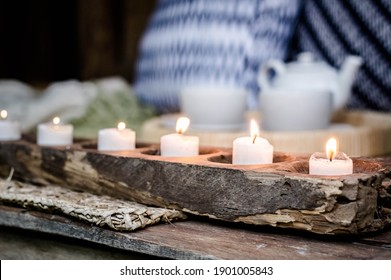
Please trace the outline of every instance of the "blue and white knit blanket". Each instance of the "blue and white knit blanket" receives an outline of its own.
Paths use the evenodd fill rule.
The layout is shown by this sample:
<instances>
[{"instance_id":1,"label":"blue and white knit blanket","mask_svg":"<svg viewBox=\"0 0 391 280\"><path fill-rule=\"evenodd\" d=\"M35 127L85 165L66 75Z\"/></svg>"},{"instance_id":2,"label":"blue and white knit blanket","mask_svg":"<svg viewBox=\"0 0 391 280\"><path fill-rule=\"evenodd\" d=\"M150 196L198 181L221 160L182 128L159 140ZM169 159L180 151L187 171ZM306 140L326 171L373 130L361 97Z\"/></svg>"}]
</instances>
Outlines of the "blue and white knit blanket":
<instances>
[{"instance_id":1,"label":"blue and white knit blanket","mask_svg":"<svg viewBox=\"0 0 391 280\"><path fill-rule=\"evenodd\" d=\"M358 73L352 90L353 94L349 104L350 108L361 108L384 111L391 111L391 0L306 0L303 7L303 11L295 38L296 52L308 51L312 52L321 59L325 60L334 66L340 66L347 55L351 54L360 55L363 59L364 63Z\"/></svg>"},{"instance_id":2,"label":"blue and white knit blanket","mask_svg":"<svg viewBox=\"0 0 391 280\"><path fill-rule=\"evenodd\" d=\"M160 112L174 112L179 110L179 95L181 88L194 85L230 86L245 88L249 91L249 107L254 109L257 105L257 96L259 89L257 78L258 72L262 63L272 58L284 59L287 53L289 42L293 32L301 0L160 0L155 12L141 42L136 72L135 91L139 98L146 103L154 105Z\"/></svg>"}]
</instances>

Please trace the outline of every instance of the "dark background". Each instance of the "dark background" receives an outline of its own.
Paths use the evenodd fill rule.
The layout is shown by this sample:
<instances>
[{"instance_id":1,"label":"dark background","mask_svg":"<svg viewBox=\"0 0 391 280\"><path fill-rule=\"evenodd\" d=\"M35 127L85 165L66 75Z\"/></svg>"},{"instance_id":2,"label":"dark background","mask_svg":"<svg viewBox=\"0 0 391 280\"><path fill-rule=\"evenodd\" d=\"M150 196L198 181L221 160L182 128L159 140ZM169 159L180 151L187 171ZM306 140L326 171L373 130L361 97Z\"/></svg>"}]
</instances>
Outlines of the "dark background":
<instances>
[{"instance_id":1,"label":"dark background","mask_svg":"<svg viewBox=\"0 0 391 280\"><path fill-rule=\"evenodd\" d=\"M130 0L63 0L57 1L47 0L22 1L18 0L0 0L0 79L17 79L34 85L45 84L50 82L76 78L82 80L97 78L113 75L120 75L132 82L134 78L134 67L139 41L155 5L156 0L144 0L140 1Z\"/></svg>"}]
</instances>

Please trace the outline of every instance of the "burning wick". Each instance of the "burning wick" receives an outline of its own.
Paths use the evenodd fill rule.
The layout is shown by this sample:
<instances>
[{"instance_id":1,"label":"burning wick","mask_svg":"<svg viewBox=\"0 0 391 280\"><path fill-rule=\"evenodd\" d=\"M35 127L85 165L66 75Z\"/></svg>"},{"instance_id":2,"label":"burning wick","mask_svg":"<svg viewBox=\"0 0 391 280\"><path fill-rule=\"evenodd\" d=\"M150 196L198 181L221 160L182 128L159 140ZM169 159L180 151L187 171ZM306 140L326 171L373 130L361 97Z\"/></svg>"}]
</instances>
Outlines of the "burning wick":
<instances>
[{"instance_id":1,"label":"burning wick","mask_svg":"<svg viewBox=\"0 0 391 280\"><path fill-rule=\"evenodd\" d=\"M190 124L190 119L186 117L181 117L177 120L176 125L176 131L178 134L182 134L186 131Z\"/></svg>"},{"instance_id":2,"label":"burning wick","mask_svg":"<svg viewBox=\"0 0 391 280\"><path fill-rule=\"evenodd\" d=\"M60 119L59 117L54 117L52 121L54 125L59 125L61 120Z\"/></svg>"},{"instance_id":3,"label":"burning wick","mask_svg":"<svg viewBox=\"0 0 391 280\"><path fill-rule=\"evenodd\" d=\"M331 163L334 157L334 152L332 151L330 151L329 159Z\"/></svg>"},{"instance_id":4,"label":"burning wick","mask_svg":"<svg viewBox=\"0 0 391 280\"><path fill-rule=\"evenodd\" d=\"M336 176L353 174L353 162L347 155L342 152L338 152L338 144L336 138L330 138L326 144L326 151L321 153L317 152L312 154L309 160L309 174L311 175L332 176Z\"/></svg>"},{"instance_id":5,"label":"burning wick","mask_svg":"<svg viewBox=\"0 0 391 280\"><path fill-rule=\"evenodd\" d=\"M7 119L8 113L6 110L2 110L1 109L0 114L1 119L5 119L3 120Z\"/></svg>"},{"instance_id":6,"label":"burning wick","mask_svg":"<svg viewBox=\"0 0 391 280\"><path fill-rule=\"evenodd\" d=\"M117 126L117 129L121 131L125 129L126 128L126 124L123 122L119 122Z\"/></svg>"},{"instance_id":7,"label":"burning wick","mask_svg":"<svg viewBox=\"0 0 391 280\"><path fill-rule=\"evenodd\" d=\"M258 127L256 121L252 119L250 123L251 131L251 138L253 139L252 143L254 144L256 140L256 139L258 136Z\"/></svg>"},{"instance_id":8,"label":"burning wick","mask_svg":"<svg viewBox=\"0 0 391 280\"><path fill-rule=\"evenodd\" d=\"M326 153L327 157L330 161L331 163L334 158L335 158L337 149L337 140L335 138L331 138L327 141L326 146Z\"/></svg>"}]
</instances>

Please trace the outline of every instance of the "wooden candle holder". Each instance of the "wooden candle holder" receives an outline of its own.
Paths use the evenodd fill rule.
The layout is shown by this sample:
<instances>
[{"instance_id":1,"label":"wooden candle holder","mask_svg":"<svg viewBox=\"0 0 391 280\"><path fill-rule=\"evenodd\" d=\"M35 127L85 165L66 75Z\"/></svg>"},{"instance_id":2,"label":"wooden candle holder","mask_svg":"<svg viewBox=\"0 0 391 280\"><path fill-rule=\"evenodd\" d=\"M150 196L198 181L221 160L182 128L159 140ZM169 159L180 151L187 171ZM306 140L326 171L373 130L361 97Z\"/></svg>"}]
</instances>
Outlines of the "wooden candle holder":
<instances>
[{"instance_id":1,"label":"wooden candle holder","mask_svg":"<svg viewBox=\"0 0 391 280\"><path fill-rule=\"evenodd\" d=\"M10 168L15 168L14 178L37 184L55 184L75 190L83 191L130 200L149 205L178 209L185 212L231 222L241 222L258 225L266 225L310 231L321 234L354 234L381 230L391 223L391 158L354 158L354 174L334 177L308 175L308 155L300 155L274 152L274 164L241 166L231 164L231 151L226 149L210 148L200 148L200 156L185 158L164 158L159 156L159 145L140 145L136 150L123 152L97 152L95 142L80 141L69 147L41 147L36 145L33 138L14 142L0 142L0 173L4 178L9 174Z\"/></svg>"}]
</instances>

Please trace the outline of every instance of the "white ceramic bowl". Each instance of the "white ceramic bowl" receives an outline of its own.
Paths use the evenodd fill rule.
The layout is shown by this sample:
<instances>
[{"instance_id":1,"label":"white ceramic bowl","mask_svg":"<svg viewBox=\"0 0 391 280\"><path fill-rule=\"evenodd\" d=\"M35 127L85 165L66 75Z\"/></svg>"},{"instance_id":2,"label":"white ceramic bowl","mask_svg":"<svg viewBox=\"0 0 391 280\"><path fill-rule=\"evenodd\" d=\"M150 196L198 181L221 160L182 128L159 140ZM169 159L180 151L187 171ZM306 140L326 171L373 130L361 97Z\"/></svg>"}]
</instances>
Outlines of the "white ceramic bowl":
<instances>
[{"instance_id":1,"label":"white ceramic bowl","mask_svg":"<svg viewBox=\"0 0 391 280\"><path fill-rule=\"evenodd\" d=\"M269 91L261 93L260 97L261 119L261 125L264 130L279 131L297 131L323 129L327 128L329 126L332 109L332 96L330 92L324 91L301 91L279 90L269 90Z\"/></svg>"},{"instance_id":2,"label":"white ceramic bowl","mask_svg":"<svg viewBox=\"0 0 391 280\"><path fill-rule=\"evenodd\" d=\"M247 94L247 90L240 88L228 87L199 86L201 87L191 87L185 88L181 91L180 100L181 112L190 118L192 128L207 130L234 130L242 128L244 120L244 116L246 108Z\"/></svg>"}]
</instances>

